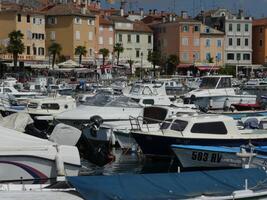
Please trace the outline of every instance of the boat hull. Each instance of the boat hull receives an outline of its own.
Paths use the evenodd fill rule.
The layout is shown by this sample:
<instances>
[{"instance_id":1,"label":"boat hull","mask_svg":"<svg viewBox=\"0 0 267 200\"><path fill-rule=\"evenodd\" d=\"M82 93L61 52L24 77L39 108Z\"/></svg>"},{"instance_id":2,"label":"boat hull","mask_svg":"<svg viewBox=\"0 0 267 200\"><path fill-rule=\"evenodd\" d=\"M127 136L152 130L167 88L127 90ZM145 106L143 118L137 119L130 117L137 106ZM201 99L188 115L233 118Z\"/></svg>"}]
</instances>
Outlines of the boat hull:
<instances>
[{"instance_id":1,"label":"boat hull","mask_svg":"<svg viewBox=\"0 0 267 200\"><path fill-rule=\"evenodd\" d=\"M157 135L138 133L140 132L131 132L131 133L140 147L143 153L148 156L157 157L169 157L174 156L174 154L171 149L171 145L175 144L180 145L189 145L212 146L218 146L235 147L239 147L243 145L251 144L255 146L267 146L267 138L249 139L209 139L191 138L187 138L169 137Z\"/></svg>"}]
</instances>

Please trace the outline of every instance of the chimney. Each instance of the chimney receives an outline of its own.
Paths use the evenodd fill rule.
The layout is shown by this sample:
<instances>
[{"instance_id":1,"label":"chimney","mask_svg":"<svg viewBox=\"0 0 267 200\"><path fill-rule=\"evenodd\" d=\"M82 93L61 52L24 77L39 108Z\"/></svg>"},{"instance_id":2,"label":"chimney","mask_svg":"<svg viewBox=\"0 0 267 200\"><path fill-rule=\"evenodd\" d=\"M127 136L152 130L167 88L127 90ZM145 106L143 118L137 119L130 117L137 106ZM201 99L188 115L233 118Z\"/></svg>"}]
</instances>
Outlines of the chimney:
<instances>
[{"instance_id":1,"label":"chimney","mask_svg":"<svg viewBox=\"0 0 267 200\"><path fill-rule=\"evenodd\" d=\"M186 11L181 11L181 15L182 19L188 19L188 12Z\"/></svg>"},{"instance_id":2,"label":"chimney","mask_svg":"<svg viewBox=\"0 0 267 200\"><path fill-rule=\"evenodd\" d=\"M149 9L149 15L152 15L152 11L153 10Z\"/></svg>"},{"instance_id":3,"label":"chimney","mask_svg":"<svg viewBox=\"0 0 267 200\"><path fill-rule=\"evenodd\" d=\"M141 18L144 18L144 9L142 8L140 8L140 14Z\"/></svg>"},{"instance_id":4,"label":"chimney","mask_svg":"<svg viewBox=\"0 0 267 200\"><path fill-rule=\"evenodd\" d=\"M154 15L156 15L157 11L157 9L154 9L153 12Z\"/></svg>"}]
</instances>

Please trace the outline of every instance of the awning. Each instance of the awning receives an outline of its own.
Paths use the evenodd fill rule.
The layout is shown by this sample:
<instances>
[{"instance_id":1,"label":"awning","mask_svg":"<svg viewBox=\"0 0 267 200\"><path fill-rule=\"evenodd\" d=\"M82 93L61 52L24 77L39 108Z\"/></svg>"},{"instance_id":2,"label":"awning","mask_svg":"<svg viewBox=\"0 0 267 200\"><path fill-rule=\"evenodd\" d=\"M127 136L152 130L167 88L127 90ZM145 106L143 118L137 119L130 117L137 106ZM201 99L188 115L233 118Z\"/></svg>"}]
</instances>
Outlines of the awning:
<instances>
[{"instance_id":1,"label":"awning","mask_svg":"<svg viewBox=\"0 0 267 200\"><path fill-rule=\"evenodd\" d=\"M177 68L189 68L195 66L192 64L181 64L177 65Z\"/></svg>"},{"instance_id":2,"label":"awning","mask_svg":"<svg viewBox=\"0 0 267 200\"><path fill-rule=\"evenodd\" d=\"M202 66L196 66L197 69L201 71L216 71L220 70L220 67L218 66L208 66L204 65Z\"/></svg>"}]
</instances>

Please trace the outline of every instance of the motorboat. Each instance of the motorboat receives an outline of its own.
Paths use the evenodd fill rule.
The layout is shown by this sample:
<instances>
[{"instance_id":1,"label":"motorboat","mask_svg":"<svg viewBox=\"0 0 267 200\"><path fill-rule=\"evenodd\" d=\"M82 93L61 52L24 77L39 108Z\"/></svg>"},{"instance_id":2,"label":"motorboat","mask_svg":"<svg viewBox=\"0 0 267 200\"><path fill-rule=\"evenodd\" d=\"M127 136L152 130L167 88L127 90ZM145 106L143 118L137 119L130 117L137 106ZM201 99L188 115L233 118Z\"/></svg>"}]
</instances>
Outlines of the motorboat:
<instances>
[{"instance_id":1,"label":"motorboat","mask_svg":"<svg viewBox=\"0 0 267 200\"><path fill-rule=\"evenodd\" d=\"M184 95L184 103L193 103L199 107L208 110L212 109L213 110L228 110L232 104L256 104L256 95L240 94L236 91L236 89L232 87L231 80L232 76L224 75L219 75L215 76L208 76L202 77L202 80L199 89L190 92Z\"/></svg>"},{"instance_id":2,"label":"motorboat","mask_svg":"<svg viewBox=\"0 0 267 200\"><path fill-rule=\"evenodd\" d=\"M252 79L248 81L242 85L242 89L247 90L266 90L267 88L267 79Z\"/></svg>"},{"instance_id":3,"label":"motorboat","mask_svg":"<svg viewBox=\"0 0 267 200\"><path fill-rule=\"evenodd\" d=\"M59 175L77 176L81 165L80 160L79 152L76 146L61 145L57 144L57 143L35 137L10 129L1 126L0 129L1 140L0 155L0 182L24 181L28 180L37 183L44 183L51 179L55 179Z\"/></svg>"},{"instance_id":4,"label":"motorboat","mask_svg":"<svg viewBox=\"0 0 267 200\"><path fill-rule=\"evenodd\" d=\"M171 145L171 147L177 157L183 168L192 168L196 169L203 168L240 168L245 167L256 168L260 168L267 167L267 156L259 154L262 153L267 153L267 147L261 147L263 146L258 147L248 146L234 147L212 146L186 145Z\"/></svg>"},{"instance_id":5,"label":"motorboat","mask_svg":"<svg viewBox=\"0 0 267 200\"><path fill-rule=\"evenodd\" d=\"M174 155L169 146L177 144L199 145L206 146L215 146L238 147L242 145L251 144L257 146L267 146L267 134L265 129L260 126L253 125L253 127L248 127L241 123L239 123L231 117L222 115L203 114L201 115L183 115L167 120L161 124L160 130L156 131L144 131L140 130L132 131L130 132L140 147L143 153L148 156L170 157ZM258 122L253 121L253 123L257 123Z\"/></svg>"}]
</instances>

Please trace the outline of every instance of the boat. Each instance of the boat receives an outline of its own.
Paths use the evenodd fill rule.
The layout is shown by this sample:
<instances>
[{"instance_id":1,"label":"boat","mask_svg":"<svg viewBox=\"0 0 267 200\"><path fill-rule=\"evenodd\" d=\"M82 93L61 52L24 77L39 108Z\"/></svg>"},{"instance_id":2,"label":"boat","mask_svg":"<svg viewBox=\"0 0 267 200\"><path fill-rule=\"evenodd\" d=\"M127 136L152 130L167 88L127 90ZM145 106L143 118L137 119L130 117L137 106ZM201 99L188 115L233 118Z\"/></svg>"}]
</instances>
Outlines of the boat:
<instances>
[{"instance_id":1,"label":"boat","mask_svg":"<svg viewBox=\"0 0 267 200\"><path fill-rule=\"evenodd\" d=\"M236 89L232 87L231 80L232 76L222 75L218 75L216 76L208 76L202 77L202 81L200 85L199 89L189 92L184 95L184 103L188 104L189 103L193 103L200 108L207 110L228 110L232 104L256 104L256 95L240 94L239 95Z\"/></svg>"},{"instance_id":2,"label":"boat","mask_svg":"<svg viewBox=\"0 0 267 200\"><path fill-rule=\"evenodd\" d=\"M31 181L34 183L45 183L51 179L55 179L58 175L62 175L77 176L81 165L80 160L79 152L76 146L61 145L57 144L57 143L42 139L13 130L0 126L0 131L1 142L0 153L0 182L27 181Z\"/></svg>"},{"instance_id":3,"label":"boat","mask_svg":"<svg viewBox=\"0 0 267 200\"><path fill-rule=\"evenodd\" d=\"M266 78L264 79L252 79L248 81L244 84L242 85L242 89L247 90L266 90L267 88L267 80Z\"/></svg>"},{"instance_id":4,"label":"boat","mask_svg":"<svg viewBox=\"0 0 267 200\"><path fill-rule=\"evenodd\" d=\"M196 169L201 168L238 168L247 167L256 168L256 167L260 168L267 167L267 156L262 155L259 153L263 152L266 154L267 147L257 147L247 146L235 147L213 146L186 145L171 145L171 147L177 157L183 168L192 168Z\"/></svg>"},{"instance_id":5,"label":"boat","mask_svg":"<svg viewBox=\"0 0 267 200\"><path fill-rule=\"evenodd\" d=\"M99 199L103 200L114 199L130 199L134 200L141 199L145 200L154 199L184 199L215 200L250 199L250 198L263 199L267 197L267 185L266 181L267 177L266 171L262 169L255 169L232 169L224 170L202 171L192 172L172 173L150 174L126 174L106 176L68 177L67 179L76 189L84 199ZM109 187L111 183L113 187Z\"/></svg>"},{"instance_id":6,"label":"boat","mask_svg":"<svg viewBox=\"0 0 267 200\"><path fill-rule=\"evenodd\" d=\"M171 157L174 155L171 150L170 146L174 144L180 145L184 144L191 145L214 146L239 147L243 145L251 144L257 146L267 146L267 133L265 129L257 129L253 127L247 127L242 124L238 124L238 122L231 117L222 115L203 114L201 115L183 115L164 121L161 125L160 131L145 131L139 130L131 131L132 135L140 147L143 153L148 156L165 157Z\"/></svg>"}]
</instances>

